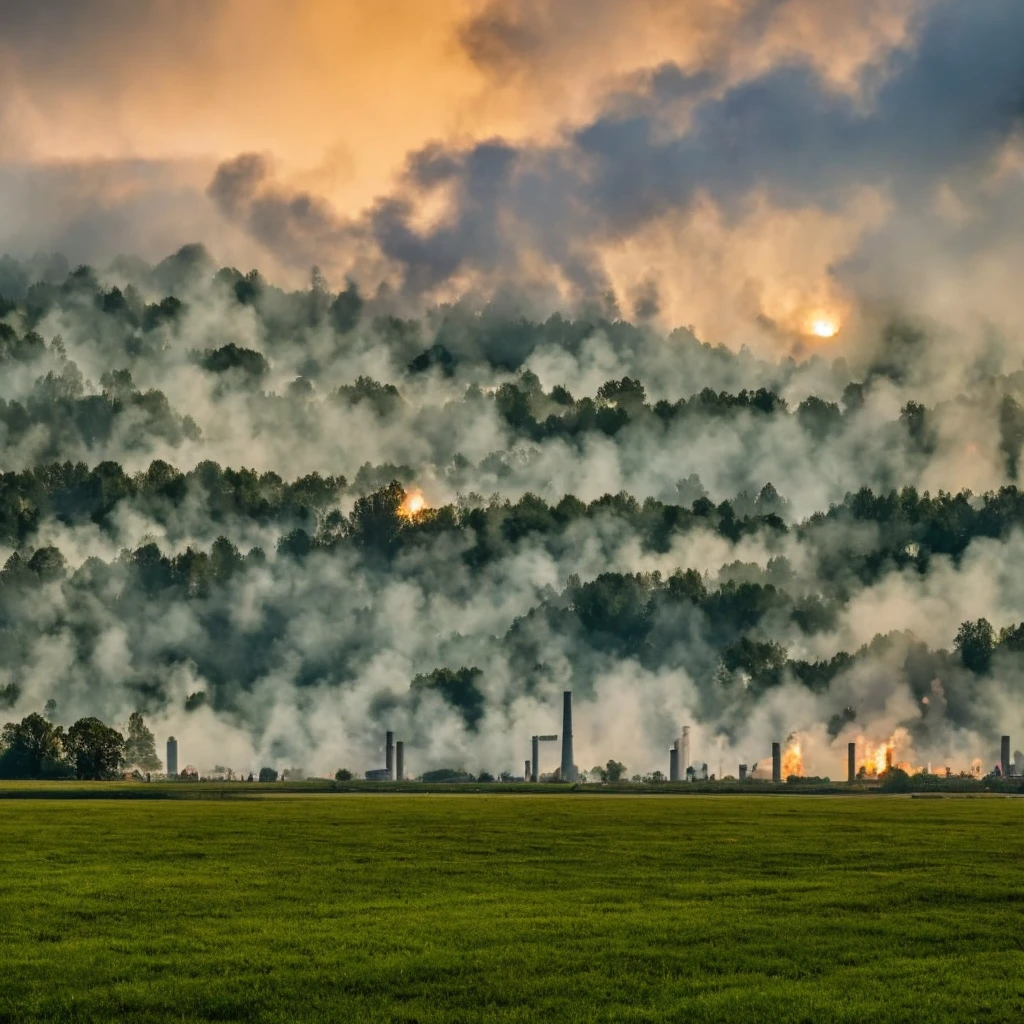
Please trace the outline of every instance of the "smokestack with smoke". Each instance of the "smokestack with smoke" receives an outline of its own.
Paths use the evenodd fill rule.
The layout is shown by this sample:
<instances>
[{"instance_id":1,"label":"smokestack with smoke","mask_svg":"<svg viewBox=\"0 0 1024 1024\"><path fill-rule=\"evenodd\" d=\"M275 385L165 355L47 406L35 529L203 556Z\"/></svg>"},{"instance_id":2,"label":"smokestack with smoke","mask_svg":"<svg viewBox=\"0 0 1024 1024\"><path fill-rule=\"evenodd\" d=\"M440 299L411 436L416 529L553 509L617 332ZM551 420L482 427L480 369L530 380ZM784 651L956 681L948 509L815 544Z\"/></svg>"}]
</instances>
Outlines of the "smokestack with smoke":
<instances>
[{"instance_id":1,"label":"smokestack with smoke","mask_svg":"<svg viewBox=\"0 0 1024 1024\"><path fill-rule=\"evenodd\" d=\"M404 741L398 741L395 745L396 767L396 779L400 781L404 780L405 775L404 760Z\"/></svg>"},{"instance_id":2,"label":"smokestack with smoke","mask_svg":"<svg viewBox=\"0 0 1024 1024\"><path fill-rule=\"evenodd\" d=\"M781 782L781 744L778 742L772 742L772 782L777 783Z\"/></svg>"},{"instance_id":3,"label":"smokestack with smoke","mask_svg":"<svg viewBox=\"0 0 1024 1024\"><path fill-rule=\"evenodd\" d=\"M393 731L386 731L386 757L385 768L388 773L389 778L394 779L394 735Z\"/></svg>"},{"instance_id":4,"label":"smokestack with smoke","mask_svg":"<svg viewBox=\"0 0 1024 1024\"><path fill-rule=\"evenodd\" d=\"M854 783L856 779L856 742L849 742L847 746L847 767L848 783Z\"/></svg>"},{"instance_id":5,"label":"smokestack with smoke","mask_svg":"<svg viewBox=\"0 0 1024 1024\"><path fill-rule=\"evenodd\" d=\"M564 782L576 782L573 746L572 719L572 691L564 691L563 699L562 747L560 776Z\"/></svg>"},{"instance_id":6,"label":"smokestack with smoke","mask_svg":"<svg viewBox=\"0 0 1024 1024\"><path fill-rule=\"evenodd\" d=\"M1001 737L1000 760L1000 771L1003 778L1007 778L1010 774L1011 756L1011 739L1009 735L1005 735Z\"/></svg>"}]
</instances>

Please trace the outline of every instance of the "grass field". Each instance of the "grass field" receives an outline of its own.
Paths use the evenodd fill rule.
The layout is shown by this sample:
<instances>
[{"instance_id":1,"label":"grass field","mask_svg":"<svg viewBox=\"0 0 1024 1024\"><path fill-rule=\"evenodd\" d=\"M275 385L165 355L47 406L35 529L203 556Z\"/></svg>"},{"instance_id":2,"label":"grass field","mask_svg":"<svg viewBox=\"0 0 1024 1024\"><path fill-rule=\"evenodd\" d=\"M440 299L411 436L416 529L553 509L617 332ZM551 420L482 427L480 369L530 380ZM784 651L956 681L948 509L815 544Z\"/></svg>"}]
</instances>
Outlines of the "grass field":
<instances>
[{"instance_id":1,"label":"grass field","mask_svg":"<svg viewBox=\"0 0 1024 1024\"><path fill-rule=\"evenodd\" d=\"M168 1021L623 1022L1020 1022L1024 1014L1024 800L777 797L390 796L317 794L239 800L109 801L9 800L0 802L0 1021Z\"/></svg>"}]
</instances>

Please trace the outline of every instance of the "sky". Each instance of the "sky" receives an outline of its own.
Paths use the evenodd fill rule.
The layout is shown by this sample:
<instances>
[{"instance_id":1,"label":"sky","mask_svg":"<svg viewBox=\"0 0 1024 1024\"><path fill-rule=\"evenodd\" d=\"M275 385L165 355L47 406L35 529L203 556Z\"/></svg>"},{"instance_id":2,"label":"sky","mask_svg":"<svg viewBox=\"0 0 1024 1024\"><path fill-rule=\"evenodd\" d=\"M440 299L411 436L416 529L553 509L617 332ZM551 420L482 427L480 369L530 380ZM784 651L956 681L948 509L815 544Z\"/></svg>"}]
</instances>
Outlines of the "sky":
<instances>
[{"instance_id":1,"label":"sky","mask_svg":"<svg viewBox=\"0 0 1024 1024\"><path fill-rule=\"evenodd\" d=\"M1024 151L1019 130L1024 88L1024 6L1015 0L628 0L385 0L371 5L341 0L6 0L0 16L0 247L17 255L59 248L73 259L101 264L122 251L157 260L186 242L203 240L220 259L299 283L317 263L339 288L350 275L371 293L383 283L410 308L469 294L508 290L540 309L577 306L613 292L624 314L695 327L702 337L736 347L813 344L817 324L870 325L897 306L965 331L1016 329L1011 267L1019 254Z\"/></svg>"}]
</instances>

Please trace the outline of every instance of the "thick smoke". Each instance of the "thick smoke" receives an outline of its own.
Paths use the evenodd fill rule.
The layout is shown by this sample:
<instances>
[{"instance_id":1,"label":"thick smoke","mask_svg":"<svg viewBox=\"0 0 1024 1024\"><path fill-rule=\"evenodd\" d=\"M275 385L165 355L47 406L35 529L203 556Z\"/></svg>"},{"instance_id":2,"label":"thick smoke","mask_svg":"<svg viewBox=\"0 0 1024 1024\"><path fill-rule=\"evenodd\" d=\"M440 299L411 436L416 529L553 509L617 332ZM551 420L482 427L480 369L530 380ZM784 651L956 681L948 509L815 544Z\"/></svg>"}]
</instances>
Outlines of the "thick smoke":
<instances>
[{"instance_id":1,"label":"thick smoke","mask_svg":"<svg viewBox=\"0 0 1024 1024\"><path fill-rule=\"evenodd\" d=\"M1003 732L1020 733L1018 641L1013 630L975 656L961 623L1016 627L1022 602L1016 485L1024 433L1021 351L1011 269L1019 261L1024 10L1018 3L644 3L605 3L438 5L410 68L449 47L453 77L372 153L366 124L338 144L299 139L290 124L351 122L353 87L323 91L347 106L335 114L322 96L262 94L242 58L274 39L273 62L299 57L335 14L309 3L300 17L254 13L250 36L235 31L250 5L221 2L165 37L176 4L126 5L119 34L103 35L108 5L68 5L71 29L33 4L4 6L5 99L0 101L2 245L23 258L0 261L4 588L0 690L12 718L56 701L60 718L96 713L117 722L138 708L200 768L296 764L314 773L374 767L385 727L406 739L409 769L520 770L530 734L557 730L560 691L577 693L576 752L582 769L613 756L639 772L662 768L678 725L692 723L694 755L716 771L766 758L772 741L798 735L808 773L840 774L847 740L900 738L900 760L965 767ZM422 493L432 512L386 537L360 527L361 498L386 502L391 480ZM171 74L153 61L165 44L175 67L194 57L195 75L181 92L201 127L186 132ZM145 125L124 86L145 65L165 88L147 94ZM61 96L74 94L78 123L96 123L94 152L61 119ZM111 57L93 84L73 37L82 33ZM164 153L156 138L218 139ZM816 319L842 329L827 343L811 336ZM381 124L392 100L366 93ZM873 505L860 489L901 496Z\"/></svg>"},{"instance_id":2,"label":"thick smoke","mask_svg":"<svg viewBox=\"0 0 1024 1024\"><path fill-rule=\"evenodd\" d=\"M530 734L556 729L561 690L577 693L576 747L581 768L614 756L638 772L659 769L679 723L693 724L694 755L717 770L764 759L773 740L799 734L806 772L838 775L847 738L906 736L901 759L966 767L1014 718L1019 669L1009 640L980 674L949 653L961 623L986 618L1000 628L1017 624L1021 551L1014 510L992 527L978 498L942 513L976 518L942 536L860 511L858 488L992 491L1014 480L1023 440L1019 379L981 373L952 400L931 397L912 371L934 342L908 324L888 327L878 356L769 360L609 318L534 320L465 302L404 321L352 287L333 293L316 273L310 288L292 293L217 265L197 246L153 266L124 258L99 273L54 259L5 263L4 469L50 474L5 478L4 628L10 641L0 684L12 718L55 700L60 718L96 713L116 723L141 708L161 735L177 735L185 762L249 771L269 762L320 773L375 766L385 727L406 739L409 769L518 770ZM422 492L432 511L394 542L358 526L358 501L395 480Z\"/></svg>"},{"instance_id":3,"label":"thick smoke","mask_svg":"<svg viewBox=\"0 0 1024 1024\"><path fill-rule=\"evenodd\" d=\"M221 166L209 192L226 218L245 227L257 241L302 263L332 263L369 281L383 280L409 299L445 297L476 288L490 294L513 283L549 302L552 289L568 303L595 302L612 288L623 295L660 293L659 308L742 341L806 331L805 313L816 306L851 309L858 295L877 306L909 301L918 311L940 310L952 325L966 330L984 317L1004 329L1016 326L1010 308L990 302L1003 280L999 264L975 271L971 288L955 287L957 269L1013 244L1019 189L1020 82L1024 65L1020 6L1010 1L982 5L930 4L912 20L900 45L870 54L845 89L828 81L808 55L794 54L744 77L709 58L706 67L666 63L622 81L588 120L566 126L550 141L486 139L467 145L431 144L410 156L398 186L357 218L342 217L316 197L273 180L262 157L242 156ZM475 54L491 54L484 41L492 38L502 60L530 61L538 30L494 16L469 30ZM706 298L707 278L687 268L716 257L714 292ZM733 311L731 320L713 309L724 300ZM941 302L940 291L952 288L956 303Z\"/></svg>"}]
</instances>

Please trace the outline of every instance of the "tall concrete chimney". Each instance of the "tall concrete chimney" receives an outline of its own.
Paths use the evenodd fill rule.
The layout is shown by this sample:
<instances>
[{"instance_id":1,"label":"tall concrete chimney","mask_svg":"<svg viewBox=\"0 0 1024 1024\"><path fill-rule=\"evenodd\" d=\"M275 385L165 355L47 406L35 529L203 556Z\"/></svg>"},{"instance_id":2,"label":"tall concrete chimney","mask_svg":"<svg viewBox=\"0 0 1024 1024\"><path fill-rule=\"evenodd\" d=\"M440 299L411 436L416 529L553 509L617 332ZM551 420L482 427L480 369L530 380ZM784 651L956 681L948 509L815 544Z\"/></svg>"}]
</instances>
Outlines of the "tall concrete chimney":
<instances>
[{"instance_id":1,"label":"tall concrete chimney","mask_svg":"<svg viewBox=\"0 0 1024 1024\"><path fill-rule=\"evenodd\" d=\"M176 738L172 736L167 739L166 769L167 775L178 775L178 750Z\"/></svg>"},{"instance_id":2,"label":"tall concrete chimney","mask_svg":"<svg viewBox=\"0 0 1024 1024\"><path fill-rule=\"evenodd\" d=\"M562 751L560 776L563 781L576 782L573 748L572 723L572 691L563 691L563 700Z\"/></svg>"},{"instance_id":3,"label":"tall concrete chimney","mask_svg":"<svg viewBox=\"0 0 1024 1024\"><path fill-rule=\"evenodd\" d=\"M404 779L404 741L398 741L395 745L396 767L396 771L395 778L400 781Z\"/></svg>"},{"instance_id":4,"label":"tall concrete chimney","mask_svg":"<svg viewBox=\"0 0 1024 1024\"><path fill-rule=\"evenodd\" d=\"M394 739L392 731L386 731L386 761L385 766L389 779L394 779Z\"/></svg>"},{"instance_id":5,"label":"tall concrete chimney","mask_svg":"<svg viewBox=\"0 0 1024 1024\"><path fill-rule=\"evenodd\" d=\"M1010 752L1011 748L1010 741L1010 736L1004 734L1001 738L1000 770L1003 778L1009 777L1011 759Z\"/></svg>"},{"instance_id":6,"label":"tall concrete chimney","mask_svg":"<svg viewBox=\"0 0 1024 1024\"><path fill-rule=\"evenodd\" d=\"M777 783L781 782L781 746L779 742L772 742L772 779L773 783Z\"/></svg>"},{"instance_id":7,"label":"tall concrete chimney","mask_svg":"<svg viewBox=\"0 0 1024 1024\"><path fill-rule=\"evenodd\" d=\"M525 762L524 781L531 781L531 763L528 758Z\"/></svg>"},{"instance_id":8,"label":"tall concrete chimney","mask_svg":"<svg viewBox=\"0 0 1024 1024\"><path fill-rule=\"evenodd\" d=\"M669 768L670 766L669 777L670 781L674 782L679 781L679 751L677 745L670 749L670 757Z\"/></svg>"},{"instance_id":9,"label":"tall concrete chimney","mask_svg":"<svg viewBox=\"0 0 1024 1024\"><path fill-rule=\"evenodd\" d=\"M856 746L855 742L848 742L848 783L853 784L856 779Z\"/></svg>"},{"instance_id":10,"label":"tall concrete chimney","mask_svg":"<svg viewBox=\"0 0 1024 1024\"><path fill-rule=\"evenodd\" d=\"M683 726L682 730L680 752L680 771L682 776L685 777L686 771L691 765L690 743L690 726Z\"/></svg>"}]
</instances>

